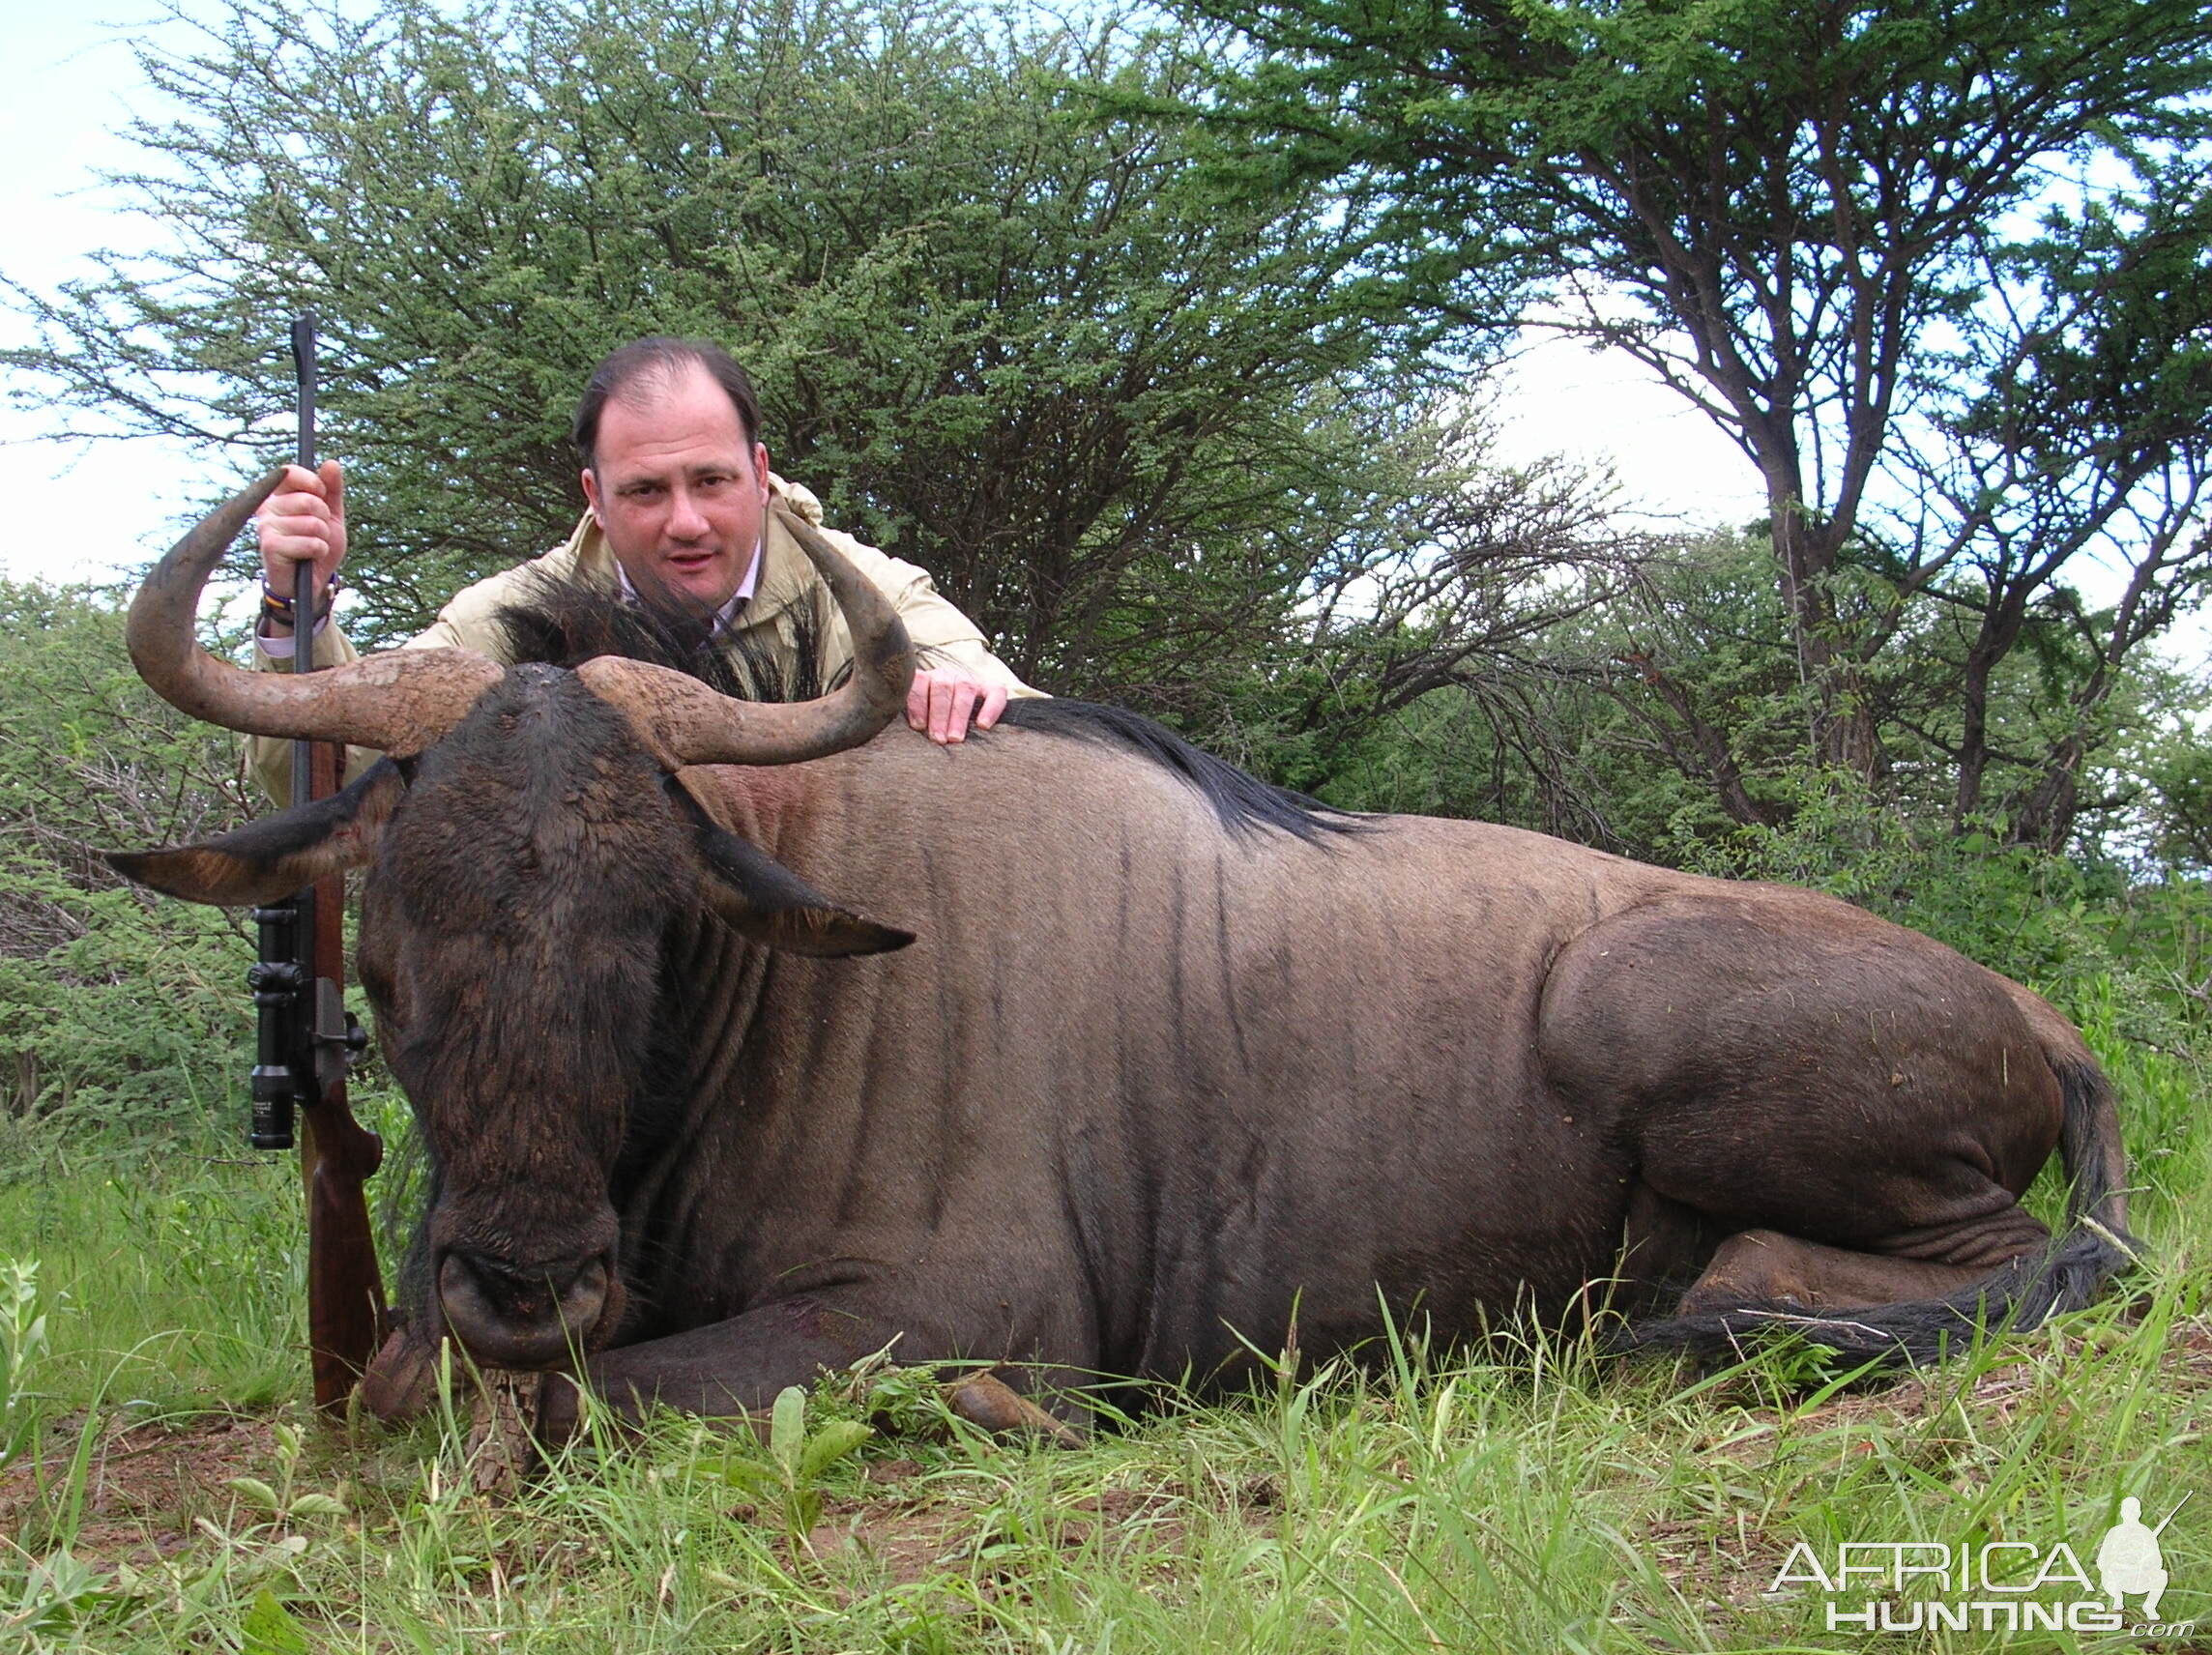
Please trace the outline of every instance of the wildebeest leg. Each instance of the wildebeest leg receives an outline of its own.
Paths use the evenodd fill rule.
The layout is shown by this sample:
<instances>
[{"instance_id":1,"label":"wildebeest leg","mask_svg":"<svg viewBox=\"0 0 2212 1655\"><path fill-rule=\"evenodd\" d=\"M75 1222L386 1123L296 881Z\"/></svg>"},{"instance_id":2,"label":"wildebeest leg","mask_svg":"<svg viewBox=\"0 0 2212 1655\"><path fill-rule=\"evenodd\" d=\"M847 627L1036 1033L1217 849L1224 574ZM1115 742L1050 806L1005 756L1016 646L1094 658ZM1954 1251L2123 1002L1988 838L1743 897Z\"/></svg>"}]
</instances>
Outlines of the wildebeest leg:
<instances>
[{"instance_id":1,"label":"wildebeest leg","mask_svg":"<svg viewBox=\"0 0 2212 1655\"><path fill-rule=\"evenodd\" d=\"M1581 1120L1601 1123L1653 1192L1699 1214L1727 1242L1699 1282L1694 1303L1715 1308L1816 1298L1826 1307L1919 1304L1998 1277L2011 1261L2045 1247L2050 1232L2018 1200L2058 1141L2063 1102L2046 1043L2009 985L1935 944L1813 895L1713 887L1601 920L1561 953L1547 983L1540 1042L1547 1078Z\"/></svg>"},{"instance_id":2,"label":"wildebeest leg","mask_svg":"<svg viewBox=\"0 0 2212 1655\"><path fill-rule=\"evenodd\" d=\"M412 1329L404 1324L393 1330L372 1359L364 1377L361 1391L364 1406L372 1416L391 1424L405 1423L427 1411L437 1399L439 1369L435 1350L415 1335Z\"/></svg>"},{"instance_id":3,"label":"wildebeest leg","mask_svg":"<svg viewBox=\"0 0 2212 1655\"><path fill-rule=\"evenodd\" d=\"M851 1336L837 1337L838 1321L816 1300L794 1298L724 1322L599 1353L589 1360L593 1387L621 1411L633 1416L655 1403L713 1417L766 1408L784 1385L810 1383L822 1368L846 1366L889 1341L890 1333L871 1345L857 1319L845 1319ZM363 1388L365 1407L380 1419L395 1424L417 1417L436 1400L440 1361L437 1350L403 1328L394 1331L371 1364ZM542 1415L554 1437L564 1435L576 1412L572 1387L549 1386ZM466 1371L465 1359L455 1357L457 1370Z\"/></svg>"},{"instance_id":4,"label":"wildebeest leg","mask_svg":"<svg viewBox=\"0 0 2212 1655\"><path fill-rule=\"evenodd\" d=\"M810 1386L823 1371L846 1368L891 1343L900 1331L878 1317L843 1307L826 1296L800 1295L761 1306L731 1320L601 1352L588 1360L591 1388L625 1416L635 1417L656 1404L710 1418L764 1413L785 1386ZM991 1375L976 1375L949 1387L947 1400L956 1414L993 1432L1032 1432L1063 1441L1073 1437L1068 1427ZM576 1403L572 1385L548 1384L539 1419L545 1435L557 1438L573 1426Z\"/></svg>"},{"instance_id":5,"label":"wildebeest leg","mask_svg":"<svg viewBox=\"0 0 2212 1655\"><path fill-rule=\"evenodd\" d=\"M1615 1270L1603 1302L1607 1311L1632 1321L1674 1305L1712 1262L1720 1233L1696 1209L1659 1195L1639 1177L1631 1189Z\"/></svg>"},{"instance_id":6,"label":"wildebeest leg","mask_svg":"<svg viewBox=\"0 0 2212 1655\"><path fill-rule=\"evenodd\" d=\"M711 1418L766 1410L787 1385L810 1385L824 1369L842 1369L890 1343L901 1330L822 1296L803 1294L771 1302L726 1321L598 1352L588 1360L591 1388L622 1413L635 1416L655 1404Z\"/></svg>"},{"instance_id":7,"label":"wildebeest leg","mask_svg":"<svg viewBox=\"0 0 2212 1655\"><path fill-rule=\"evenodd\" d=\"M1989 1273L1984 1266L1947 1264L1872 1255L1802 1240L1771 1230L1754 1230L1732 1236L1719 1247L1707 1268L1680 1298L1680 1315L1723 1314L1746 1305L1797 1308L1810 1312L1839 1312L1914 1300L1935 1299L1969 1287Z\"/></svg>"}]
</instances>

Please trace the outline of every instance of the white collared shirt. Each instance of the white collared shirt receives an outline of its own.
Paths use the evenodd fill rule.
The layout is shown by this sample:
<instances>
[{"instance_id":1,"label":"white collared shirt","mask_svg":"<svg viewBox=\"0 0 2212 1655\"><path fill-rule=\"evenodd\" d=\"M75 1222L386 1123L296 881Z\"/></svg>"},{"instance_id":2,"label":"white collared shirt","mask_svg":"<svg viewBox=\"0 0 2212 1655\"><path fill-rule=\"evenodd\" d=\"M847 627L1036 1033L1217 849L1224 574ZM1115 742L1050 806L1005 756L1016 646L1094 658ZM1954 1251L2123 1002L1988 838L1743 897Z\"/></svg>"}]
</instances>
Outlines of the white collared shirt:
<instances>
[{"instance_id":1,"label":"white collared shirt","mask_svg":"<svg viewBox=\"0 0 2212 1655\"><path fill-rule=\"evenodd\" d=\"M727 625L754 595L762 562L762 541L757 537L755 548L745 572L732 595L715 613L715 624L717 628ZM637 601L638 594L626 568L617 557L614 561L621 591L624 597L633 602Z\"/></svg>"}]
</instances>

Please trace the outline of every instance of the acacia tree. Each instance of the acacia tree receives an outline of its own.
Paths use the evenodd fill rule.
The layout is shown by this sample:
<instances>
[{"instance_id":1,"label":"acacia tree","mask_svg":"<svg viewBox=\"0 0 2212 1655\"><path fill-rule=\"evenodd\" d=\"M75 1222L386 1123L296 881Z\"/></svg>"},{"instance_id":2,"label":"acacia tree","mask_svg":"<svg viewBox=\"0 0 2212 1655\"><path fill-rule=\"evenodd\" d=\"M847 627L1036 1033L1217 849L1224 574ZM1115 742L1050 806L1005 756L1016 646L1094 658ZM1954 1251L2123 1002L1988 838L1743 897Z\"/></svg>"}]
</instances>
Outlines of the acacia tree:
<instances>
[{"instance_id":1,"label":"acacia tree","mask_svg":"<svg viewBox=\"0 0 2212 1655\"><path fill-rule=\"evenodd\" d=\"M278 455L291 388L280 319L312 305L326 327L326 447L347 463L364 634L384 640L418 628L453 587L559 540L581 507L565 424L585 371L614 343L654 332L717 336L755 369L776 467L825 496L831 520L929 567L1026 675L1175 711L1202 681L1298 631L1300 598L1361 525L1393 511L1417 521L1447 506L1459 474L1432 465L1430 330L1357 303L1354 235L1312 189L1245 200L1216 191L1202 161L1213 139L1150 119L1104 117L1088 85L1177 99L1193 90L1181 43L1102 23L1091 33L920 0L507 0L458 18L427 0L313 11L238 0L194 51L141 60L181 115L136 130L148 162L129 183L172 245L106 260L104 277L51 295L16 292L43 343L8 360L94 423L189 435L235 448L243 470Z\"/></svg>"},{"instance_id":2,"label":"acacia tree","mask_svg":"<svg viewBox=\"0 0 2212 1655\"><path fill-rule=\"evenodd\" d=\"M1610 479L1555 456L1525 465L1504 465L1494 456L1497 432L1490 410L1462 402L1447 419L1425 417L1363 457L1368 489L1305 581L1298 610L1270 652L1256 658L1215 713L1214 744L1259 763L1287 784L1356 808L1401 808L1396 794L1352 774L1370 766L1377 738L1401 721L1436 729L1432 700L1472 699L1526 743L1521 750L1538 772L1553 763L1533 720L1522 717L1533 682L1552 673L1551 655L1564 626L1612 603L1632 586L1650 537L1622 528ZM1442 813L1470 813L1479 802L1463 791L1423 789L1418 792ZM1590 826L1586 818L1558 815L1552 825L1572 829Z\"/></svg>"},{"instance_id":3,"label":"acacia tree","mask_svg":"<svg viewBox=\"0 0 2212 1655\"><path fill-rule=\"evenodd\" d=\"M2197 602L2212 571L2212 539L2200 527L2212 436L2212 192L2198 168L2171 163L2145 166L2140 188L2050 213L2031 237L1987 249L1986 299L1957 325L1958 345L1942 356L1960 392L1938 413L1939 440L1900 450L1892 464L1949 535L1940 555L1958 560L1952 575L1930 590L1957 609L1960 659L1955 735L1939 741L1957 765L1954 817L1963 823L1995 803L2022 837L2058 848L2072 829L2093 728L2132 653ZM2064 631L2077 660L2046 736L2023 749L1993 738L1993 678L2037 618ZM2058 580L2063 565L2091 552L2122 579L2117 600L2096 611ZM2008 769L2010 786L1993 791L1992 776Z\"/></svg>"},{"instance_id":4,"label":"acacia tree","mask_svg":"<svg viewBox=\"0 0 2212 1655\"><path fill-rule=\"evenodd\" d=\"M1882 764L1869 666L1899 635L1914 601L1994 531L1985 494L1925 493L1930 519L1877 485L1885 455L1949 428L2001 441L2008 379L2059 342L2109 371L2142 344L2095 306L2070 304L2067 259L2030 266L2035 240L2006 233L2051 196L2056 176L2164 168L2165 214L2094 204L2084 216L2135 242L2188 222L2212 43L2212 14L2194 0L1763 0L1722 6L1669 0L1475 0L1375 6L1371 0L1187 0L1189 10L1240 30L1255 50L1228 60L1200 109L1216 127L1255 133L1277 171L1342 184L1406 301L1482 323L1528 315L1632 354L1716 422L1755 464L1764 484L1775 575L1812 707L1815 756L1872 778ZM2043 550L1997 584L2048 590L2067 558L2169 486L2172 465L2194 466L2185 420L2104 421L2092 455L2078 443L2072 456L2106 479L2074 494ZM1957 348L1994 280L2051 287L2030 310L2072 313L2056 333L2031 324L2012 351ZM2165 337L2206 337L2200 282L2162 323ZM2069 475L2057 443L2022 462L2045 479ZM2212 399L2200 374L2190 389L2198 426ZM2001 623L1985 644L2007 648Z\"/></svg>"}]
</instances>

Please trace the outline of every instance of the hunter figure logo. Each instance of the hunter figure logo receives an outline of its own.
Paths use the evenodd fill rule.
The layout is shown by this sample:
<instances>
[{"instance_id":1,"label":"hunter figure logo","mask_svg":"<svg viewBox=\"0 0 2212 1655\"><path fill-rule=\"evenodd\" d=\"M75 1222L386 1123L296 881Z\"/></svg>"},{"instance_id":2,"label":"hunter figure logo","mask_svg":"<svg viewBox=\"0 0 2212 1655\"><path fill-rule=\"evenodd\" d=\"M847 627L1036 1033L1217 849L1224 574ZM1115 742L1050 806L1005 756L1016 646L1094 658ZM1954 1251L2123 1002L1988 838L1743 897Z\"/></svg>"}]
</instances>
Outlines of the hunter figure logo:
<instances>
[{"instance_id":1,"label":"hunter figure logo","mask_svg":"<svg viewBox=\"0 0 2212 1655\"><path fill-rule=\"evenodd\" d=\"M1813 1586L1826 1594L1825 1624L1828 1632L2001 1631L2131 1632L2136 1636L2189 1637L2196 1622L2158 1623L2157 1614L2170 1576L2159 1538L2188 1498L2186 1494L2154 1528L2141 1522L2141 1500L2128 1495L2094 1553L2095 1580L2067 1541L2046 1547L2023 1540L1866 1542L1843 1542L1826 1560L1806 1541L1793 1546L1766 1590L1771 1597ZM2124 1599L2139 1596L2139 1620L2130 1626Z\"/></svg>"},{"instance_id":2,"label":"hunter figure logo","mask_svg":"<svg viewBox=\"0 0 2212 1655\"><path fill-rule=\"evenodd\" d=\"M2131 1495L2122 1500L2120 1522L2111 1526L2096 1553L2099 1581L2114 1611L2121 1611L2125 1594L2142 1593L2141 1615L2146 1622L2156 1622L2159 1603L2168 1581L2158 1537L2180 1509L2179 1503L2154 1530L2140 1523L2140 1500Z\"/></svg>"}]
</instances>

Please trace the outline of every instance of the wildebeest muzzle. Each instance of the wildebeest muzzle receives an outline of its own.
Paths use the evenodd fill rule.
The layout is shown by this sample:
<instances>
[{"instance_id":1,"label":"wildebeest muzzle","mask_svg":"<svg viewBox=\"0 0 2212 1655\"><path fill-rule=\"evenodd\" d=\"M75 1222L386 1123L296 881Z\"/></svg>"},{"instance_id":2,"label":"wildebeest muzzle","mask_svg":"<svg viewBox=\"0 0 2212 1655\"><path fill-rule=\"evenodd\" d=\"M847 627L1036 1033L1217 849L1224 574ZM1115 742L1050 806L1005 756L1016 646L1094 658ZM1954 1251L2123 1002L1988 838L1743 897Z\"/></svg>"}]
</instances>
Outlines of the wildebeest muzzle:
<instances>
[{"instance_id":1,"label":"wildebeest muzzle","mask_svg":"<svg viewBox=\"0 0 2212 1655\"><path fill-rule=\"evenodd\" d=\"M615 1280L609 1258L602 1253L523 1265L468 1249L448 1249L439 1263L436 1281L439 1304L448 1328L475 1361L487 1366L533 1370L560 1366L595 1343L593 1336L609 1319Z\"/></svg>"}]
</instances>

